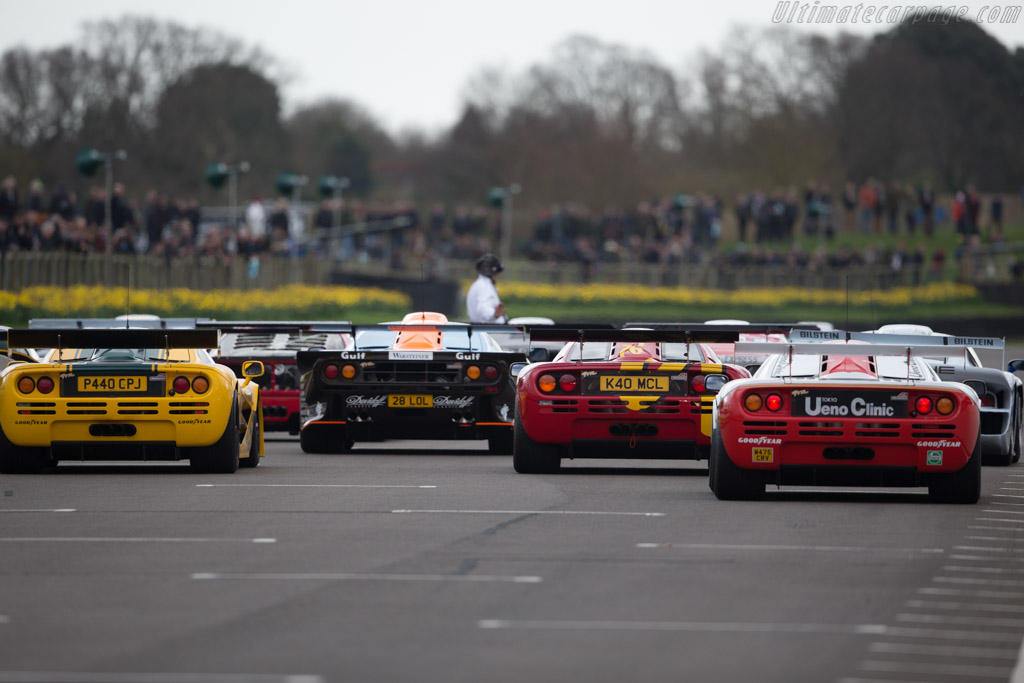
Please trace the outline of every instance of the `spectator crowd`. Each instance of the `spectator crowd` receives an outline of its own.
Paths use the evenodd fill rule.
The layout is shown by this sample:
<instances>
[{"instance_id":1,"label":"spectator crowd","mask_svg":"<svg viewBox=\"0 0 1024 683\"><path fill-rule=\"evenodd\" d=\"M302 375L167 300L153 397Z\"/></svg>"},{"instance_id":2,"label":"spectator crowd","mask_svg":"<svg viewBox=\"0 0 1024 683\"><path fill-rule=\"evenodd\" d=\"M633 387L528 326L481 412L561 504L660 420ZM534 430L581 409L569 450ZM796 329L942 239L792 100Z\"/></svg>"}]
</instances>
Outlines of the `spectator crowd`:
<instances>
[{"instance_id":1,"label":"spectator crowd","mask_svg":"<svg viewBox=\"0 0 1024 683\"><path fill-rule=\"evenodd\" d=\"M598 213L578 204L567 203L540 210L521 249L526 257L534 261L580 263L586 273L603 263L750 265L794 267L813 270L885 263L897 271L909 266L928 277L940 277L947 253L928 243L938 226L951 222L965 248L985 242L1003 243L1003 198L996 193L985 202L972 185L956 193L948 205L940 204L931 186L869 179L859 186L849 181L836 198L827 184L809 180L801 192L794 186L766 192L759 189L737 195L728 210L719 196L702 192L639 202L630 209L609 207ZM266 204L257 196L235 215L204 215L196 198L173 197L151 189L141 204L127 196L123 185L115 184L108 204L104 189L94 187L83 200L59 183L47 194L41 181L32 180L23 198L16 179L8 175L0 189L0 252L28 251L105 252L105 218L109 203L112 251L121 254L146 253L171 258L187 256L324 256L346 260L383 260L398 268L408 261L435 265L445 259L473 260L501 242L501 212L482 206L433 204L423 215L411 202L367 203L336 198L322 200L307 218L280 198ZM859 252L830 246L837 234L898 235L901 241L891 249L868 247ZM728 250L721 248L724 220L739 240ZM805 236L818 246L807 251L794 238Z\"/></svg>"}]
</instances>

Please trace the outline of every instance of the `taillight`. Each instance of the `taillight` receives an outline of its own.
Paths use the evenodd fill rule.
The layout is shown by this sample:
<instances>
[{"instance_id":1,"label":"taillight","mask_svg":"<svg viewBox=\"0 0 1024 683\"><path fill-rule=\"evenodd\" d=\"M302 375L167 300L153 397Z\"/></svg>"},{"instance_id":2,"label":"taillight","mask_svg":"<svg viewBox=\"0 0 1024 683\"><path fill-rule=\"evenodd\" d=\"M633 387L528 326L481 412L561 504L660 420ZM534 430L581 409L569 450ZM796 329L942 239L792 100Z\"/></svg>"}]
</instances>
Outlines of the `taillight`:
<instances>
[{"instance_id":1,"label":"taillight","mask_svg":"<svg viewBox=\"0 0 1024 683\"><path fill-rule=\"evenodd\" d=\"M577 381L576 376L571 374L564 374L559 379L559 388L563 391L568 393L576 391Z\"/></svg>"},{"instance_id":2,"label":"taillight","mask_svg":"<svg viewBox=\"0 0 1024 683\"><path fill-rule=\"evenodd\" d=\"M497 378L499 373L497 367L493 366L485 366L483 373L485 378L489 380L493 380Z\"/></svg>"},{"instance_id":3,"label":"taillight","mask_svg":"<svg viewBox=\"0 0 1024 683\"><path fill-rule=\"evenodd\" d=\"M324 367L323 372L324 376L328 379L334 379L338 377L340 371L339 367L335 364L328 364Z\"/></svg>"},{"instance_id":4,"label":"taillight","mask_svg":"<svg viewBox=\"0 0 1024 683\"><path fill-rule=\"evenodd\" d=\"M776 412L782 408L783 404L782 398L777 394L770 394L765 400L765 406L769 411Z\"/></svg>"},{"instance_id":5,"label":"taillight","mask_svg":"<svg viewBox=\"0 0 1024 683\"><path fill-rule=\"evenodd\" d=\"M183 376L177 376L173 381L172 386L173 390L177 393L183 393L188 391L190 387L190 382L188 378Z\"/></svg>"},{"instance_id":6,"label":"taillight","mask_svg":"<svg viewBox=\"0 0 1024 683\"><path fill-rule=\"evenodd\" d=\"M547 374L543 374L538 379L538 388L545 393L551 393L556 387L556 381L553 375Z\"/></svg>"},{"instance_id":7,"label":"taillight","mask_svg":"<svg viewBox=\"0 0 1024 683\"><path fill-rule=\"evenodd\" d=\"M947 415L954 411L955 405L954 401L949 397L941 397L936 401L935 406L937 412L943 415Z\"/></svg>"},{"instance_id":8,"label":"taillight","mask_svg":"<svg viewBox=\"0 0 1024 683\"><path fill-rule=\"evenodd\" d=\"M475 365L471 365L466 368L466 376L471 380L475 380L479 379L481 375L481 371L479 367Z\"/></svg>"},{"instance_id":9,"label":"taillight","mask_svg":"<svg viewBox=\"0 0 1024 683\"><path fill-rule=\"evenodd\" d=\"M696 393L704 393L705 389L705 375L695 375L691 380L691 386L692 390Z\"/></svg>"},{"instance_id":10,"label":"taillight","mask_svg":"<svg viewBox=\"0 0 1024 683\"><path fill-rule=\"evenodd\" d=\"M47 394L51 392L54 387L54 382L50 377L44 376L39 378L36 384L36 388L42 393Z\"/></svg>"},{"instance_id":11,"label":"taillight","mask_svg":"<svg viewBox=\"0 0 1024 683\"><path fill-rule=\"evenodd\" d=\"M205 377L200 375L194 378L191 385L194 392L198 394L204 394L209 388L209 381Z\"/></svg>"},{"instance_id":12,"label":"taillight","mask_svg":"<svg viewBox=\"0 0 1024 683\"><path fill-rule=\"evenodd\" d=\"M341 375L346 379L351 379L355 377L357 371L356 366L350 364L345 364L341 369Z\"/></svg>"},{"instance_id":13,"label":"taillight","mask_svg":"<svg viewBox=\"0 0 1024 683\"><path fill-rule=\"evenodd\" d=\"M34 379L28 376L24 376L19 379L17 387L23 393L31 393L35 388L35 383Z\"/></svg>"},{"instance_id":14,"label":"taillight","mask_svg":"<svg viewBox=\"0 0 1024 683\"><path fill-rule=\"evenodd\" d=\"M758 394L750 393L744 399L744 405L748 411L753 412L760 410L763 404L762 398Z\"/></svg>"},{"instance_id":15,"label":"taillight","mask_svg":"<svg viewBox=\"0 0 1024 683\"><path fill-rule=\"evenodd\" d=\"M915 409L918 414L922 415L930 413L932 411L933 405L932 399L926 396L920 396L915 402Z\"/></svg>"},{"instance_id":16,"label":"taillight","mask_svg":"<svg viewBox=\"0 0 1024 683\"><path fill-rule=\"evenodd\" d=\"M980 398L981 405L985 407L995 407L996 403L995 398L992 394L986 394Z\"/></svg>"}]
</instances>

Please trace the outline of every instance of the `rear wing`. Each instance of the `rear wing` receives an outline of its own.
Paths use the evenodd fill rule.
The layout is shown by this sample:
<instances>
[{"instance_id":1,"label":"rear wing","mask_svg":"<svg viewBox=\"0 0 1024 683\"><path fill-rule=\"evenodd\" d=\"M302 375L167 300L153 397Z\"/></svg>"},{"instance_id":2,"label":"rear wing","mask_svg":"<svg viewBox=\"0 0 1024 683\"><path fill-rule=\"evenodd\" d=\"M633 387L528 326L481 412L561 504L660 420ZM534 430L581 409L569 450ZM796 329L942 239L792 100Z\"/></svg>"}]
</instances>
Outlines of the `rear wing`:
<instances>
[{"instance_id":1,"label":"rear wing","mask_svg":"<svg viewBox=\"0 0 1024 683\"><path fill-rule=\"evenodd\" d=\"M217 329L224 333L241 332L289 333L332 333L351 334L353 327L350 321L237 321L202 320L195 323L197 329Z\"/></svg>"},{"instance_id":2,"label":"rear wing","mask_svg":"<svg viewBox=\"0 0 1024 683\"><path fill-rule=\"evenodd\" d=\"M848 356L921 356L934 355L936 348L934 344L917 345L903 344L879 344L855 343L823 344L819 342L737 342L736 350L740 353L808 355ZM955 352L964 352L967 347L962 345L958 346L948 345L945 349Z\"/></svg>"},{"instance_id":3,"label":"rear wing","mask_svg":"<svg viewBox=\"0 0 1024 683\"><path fill-rule=\"evenodd\" d=\"M119 349L126 348L209 349L218 347L218 335L217 330L173 329L139 329L134 327L129 329L70 328L66 329L12 329L7 331L8 348L50 349L77 348Z\"/></svg>"},{"instance_id":4,"label":"rear wing","mask_svg":"<svg viewBox=\"0 0 1024 683\"><path fill-rule=\"evenodd\" d=\"M792 330L820 330L816 325L808 323L761 323L739 324L727 323L717 324L674 322L628 322L622 327L642 327L660 330L689 330L705 328L711 328L723 330L734 330L738 333L771 334L787 334Z\"/></svg>"},{"instance_id":5,"label":"rear wing","mask_svg":"<svg viewBox=\"0 0 1024 683\"><path fill-rule=\"evenodd\" d=\"M960 351L967 347L1001 350L1005 348L1004 338L945 335L903 335L868 332L851 332L840 330L819 330L793 329L788 336L792 342L851 341L860 341L876 344L890 344L916 346L930 346L955 347Z\"/></svg>"},{"instance_id":6,"label":"rear wing","mask_svg":"<svg viewBox=\"0 0 1024 683\"><path fill-rule=\"evenodd\" d=\"M474 348L472 341L473 334L495 332L518 332L526 335L531 330L542 329L549 326L539 326L535 327L485 324L454 324L408 323L397 322L391 323L350 325L355 342L352 350L359 350L359 344L358 333L364 331L417 332L459 332L466 333L471 347L463 350L450 349L452 353L459 352L486 353L478 348ZM319 332L334 331L319 327L313 327L312 331ZM439 350L434 353L443 353L449 350ZM373 351L388 351L385 349L373 349ZM488 353L502 353L493 351ZM507 354L516 352L504 352Z\"/></svg>"},{"instance_id":7,"label":"rear wing","mask_svg":"<svg viewBox=\"0 0 1024 683\"><path fill-rule=\"evenodd\" d=\"M130 319L100 318L37 318L29 320L28 328L35 329L193 329L204 323L206 319L188 318Z\"/></svg>"},{"instance_id":8,"label":"rear wing","mask_svg":"<svg viewBox=\"0 0 1024 683\"><path fill-rule=\"evenodd\" d=\"M671 327L652 329L627 329L581 328L565 326L538 326L530 330L531 341L600 342L624 342L641 343L645 342L686 343L727 343L736 342L742 332L750 332L749 326L741 325L712 325L696 324L684 327L673 323Z\"/></svg>"}]
</instances>

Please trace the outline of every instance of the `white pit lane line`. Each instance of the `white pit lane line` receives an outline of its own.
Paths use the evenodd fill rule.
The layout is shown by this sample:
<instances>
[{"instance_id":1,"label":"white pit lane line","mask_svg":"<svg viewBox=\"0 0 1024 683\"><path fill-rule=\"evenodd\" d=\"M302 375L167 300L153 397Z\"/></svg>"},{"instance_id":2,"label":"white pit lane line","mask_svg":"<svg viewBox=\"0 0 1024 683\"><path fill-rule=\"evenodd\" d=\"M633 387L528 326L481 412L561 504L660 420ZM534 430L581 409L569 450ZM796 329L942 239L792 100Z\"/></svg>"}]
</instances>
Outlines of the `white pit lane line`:
<instances>
[{"instance_id":1,"label":"white pit lane line","mask_svg":"<svg viewBox=\"0 0 1024 683\"><path fill-rule=\"evenodd\" d=\"M66 513L77 512L77 510L73 508L45 509L6 509L0 508L0 513Z\"/></svg>"},{"instance_id":2,"label":"white pit lane line","mask_svg":"<svg viewBox=\"0 0 1024 683\"><path fill-rule=\"evenodd\" d=\"M1017 642L1019 629L1024 625L1024 620L1013 618L975 617L913 613L901 613L896 616L897 621L906 623L951 625L962 626L975 626L989 628L1002 628L1013 629L1014 633L1000 634L1004 636L1003 640L1010 642Z\"/></svg>"},{"instance_id":3,"label":"white pit lane line","mask_svg":"<svg viewBox=\"0 0 1024 683\"><path fill-rule=\"evenodd\" d=\"M637 543L635 547L644 549L667 548L725 550L791 551L826 552L878 552L940 554L944 552L944 548L899 548L856 546L820 546L736 544L709 544L665 542L663 543Z\"/></svg>"},{"instance_id":4,"label":"white pit lane line","mask_svg":"<svg viewBox=\"0 0 1024 683\"><path fill-rule=\"evenodd\" d=\"M34 543L57 542L92 543L237 543L272 544L277 542L277 538L184 538L162 537L0 537L0 543L14 543L23 542Z\"/></svg>"},{"instance_id":5,"label":"white pit lane line","mask_svg":"<svg viewBox=\"0 0 1024 683\"><path fill-rule=\"evenodd\" d=\"M984 665L969 665L953 664L946 662L936 663L893 662L869 660L862 663L861 670L867 672L910 674L918 674L934 676L941 676L946 680L956 676L958 681L967 678L1005 678L1010 675L1013 668Z\"/></svg>"},{"instance_id":6,"label":"white pit lane line","mask_svg":"<svg viewBox=\"0 0 1024 683\"><path fill-rule=\"evenodd\" d=\"M393 509L391 514L474 514L507 515L579 515L602 516L632 516L655 517L664 517L666 513L656 512L625 512L591 511L549 510L467 510L445 509Z\"/></svg>"},{"instance_id":7,"label":"white pit lane line","mask_svg":"<svg viewBox=\"0 0 1024 683\"><path fill-rule=\"evenodd\" d=\"M108 672L4 671L0 671L0 683L325 683L325 679L320 675L292 674L276 675L272 674L190 673Z\"/></svg>"},{"instance_id":8,"label":"white pit lane line","mask_svg":"<svg viewBox=\"0 0 1024 683\"><path fill-rule=\"evenodd\" d=\"M356 488L381 489L379 488L410 489L436 489L438 485L394 485L372 484L196 484L195 486L201 488L249 488L253 487L260 488Z\"/></svg>"},{"instance_id":9,"label":"white pit lane line","mask_svg":"<svg viewBox=\"0 0 1024 683\"><path fill-rule=\"evenodd\" d=\"M237 580L242 579L253 580L288 581L382 581L405 582L444 582L537 584L543 581L542 577L536 576L450 574L384 574L362 573L234 573L200 572L191 574L192 580Z\"/></svg>"},{"instance_id":10,"label":"white pit lane line","mask_svg":"<svg viewBox=\"0 0 1024 683\"><path fill-rule=\"evenodd\" d=\"M959 657L985 659L1016 660L1017 654L1014 650L976 646L968 647L961 647L946 645L925 645L883 642L874 642L869 645L869 652L879 654L923 655L929 657Z\"/></svg>"},{"instance_id":11,"label":"white pit lane line","mask_svg":"<svg viewBox=\"0 0 1024 683\"><path fill-rule=\"evenodd\" d=\"M663 632L668 631L734 633L781 633L804 634L844 634L885 635L889 628L880 624L832 624L798 623L703 622L689 621L668 622L654 621L625 621L519 620L485 619L477 622L478 628L486 630L516 629L525 630L606 631L642 631Z\"/></svg>"},{"instance_id":12,"label":"white pit lane line","mask_svg":"<svg viewBox=\"0 0 1024 683\"><path fill-rule=\"evenodd\" d=\"M905 605L909 608L935 610L947 610L967 613L976 612L985 612L1015 614L1024 614L1024 606L987 603L965 602L955 602L920 600L906 600Z\"/></svg>"}]
</instances>

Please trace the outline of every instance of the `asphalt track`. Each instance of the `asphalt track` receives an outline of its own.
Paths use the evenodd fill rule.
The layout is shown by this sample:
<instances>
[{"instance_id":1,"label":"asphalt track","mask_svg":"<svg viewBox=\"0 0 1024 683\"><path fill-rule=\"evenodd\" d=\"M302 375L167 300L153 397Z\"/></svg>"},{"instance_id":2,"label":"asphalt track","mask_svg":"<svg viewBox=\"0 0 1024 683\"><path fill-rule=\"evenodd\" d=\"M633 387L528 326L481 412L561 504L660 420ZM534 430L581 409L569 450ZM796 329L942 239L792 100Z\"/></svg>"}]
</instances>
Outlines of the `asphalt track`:
<instances>
[{"instance_id":1,"label":"asphalt track","mask_svg":"<svg viewBox=\"0 0 1024 683\"><path fill-rule=\"evenodd\" d=\"M484 442L387 442L364 445L347 455L305 455L291 438L273 438L262 466L230 475L192 475L177 465L62 465L53 473L0 478L0 682L305 683L344 681L887 681L1009 681L1024 634L1024 467L984 468L982 502L974 507L929 504L923 490L771 490L761 502L717 502L706 486L706 467L694 463L573 461L562 475L517 476L509 459L478 450Z\"/></svg>"}]
</instances>

